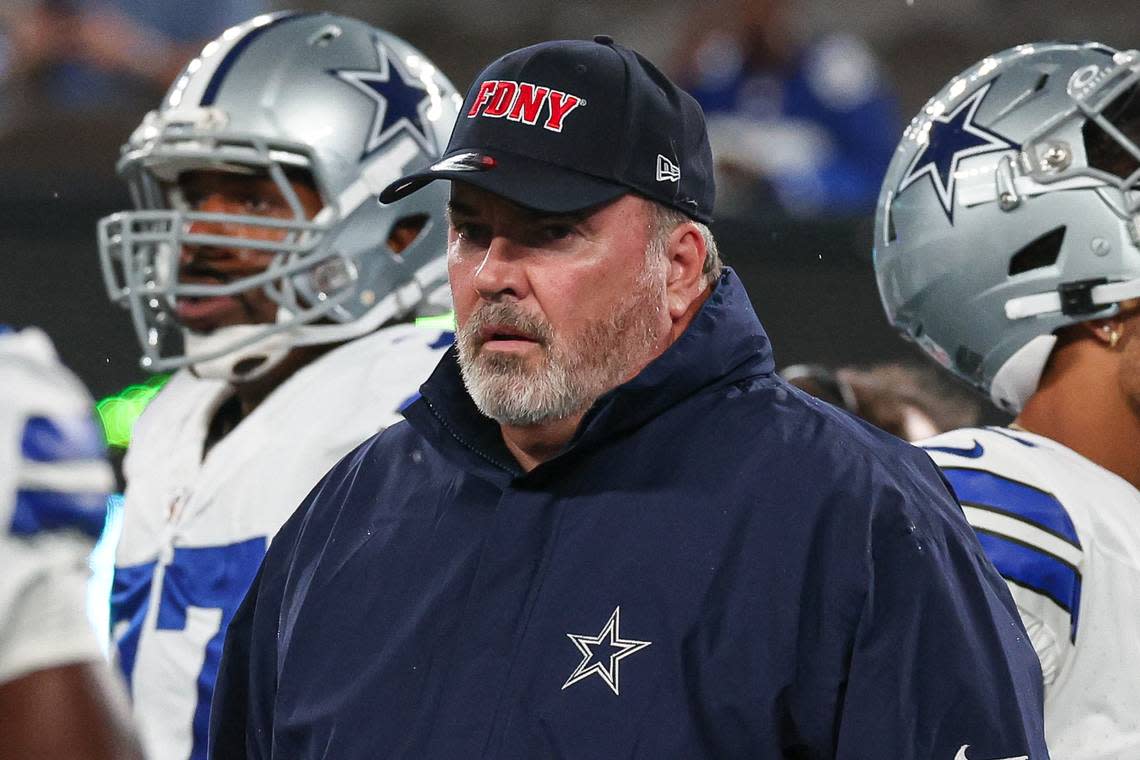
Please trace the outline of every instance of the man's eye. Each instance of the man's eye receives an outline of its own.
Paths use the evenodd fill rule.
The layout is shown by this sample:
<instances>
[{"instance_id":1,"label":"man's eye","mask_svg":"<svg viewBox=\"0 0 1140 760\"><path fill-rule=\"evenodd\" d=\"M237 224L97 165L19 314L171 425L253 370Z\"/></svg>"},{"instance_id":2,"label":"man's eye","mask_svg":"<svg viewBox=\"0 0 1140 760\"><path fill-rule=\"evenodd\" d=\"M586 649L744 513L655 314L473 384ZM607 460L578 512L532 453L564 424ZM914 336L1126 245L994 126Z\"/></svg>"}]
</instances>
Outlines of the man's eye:
<instances>
[{"instance_id":1,"label":"man's eye","mask_svg":"<svg viewBox=\"0 0 1140 760\"><path fill-rule=\"evenodd\" d=\"M184 189L168 190L165 194L168 205L172 208L183 210L196 210L203 199L202 193Z\"/></svg>"},{"instance_id":2,"label":"man's eye","mask_svg":"<svg viewBox=\"0 0 1140 760\"><path fill-rule=\"evenodd\" d=\"M544 224L540 229L542 238L549 241L555 241L564 239L570 236L575 231L572 225L564 223Z\"/></svg>"},{"instance_id":3,"label":"man's eye","mask_svg":"<svg viewBox=\"0 0 1140 760\"><path fill-rule=\"evenodd\" d=\"M245 199L243 205L246 212L251 214L258 215L265 214L275 210L276 206L273 202L263 197L250 197Z\"/></svg>"},{"instance_id":4,"label":"man's eye","mask_svg":"<svg viewBox=\"0 0 1140 760\"><path fill-rule=\"evenodd\" d=\"M453 225L458 236L463 239L470 242L478 242L485 233L483 226L468 222L457 222Z\"/></svg>"}]
</instances>

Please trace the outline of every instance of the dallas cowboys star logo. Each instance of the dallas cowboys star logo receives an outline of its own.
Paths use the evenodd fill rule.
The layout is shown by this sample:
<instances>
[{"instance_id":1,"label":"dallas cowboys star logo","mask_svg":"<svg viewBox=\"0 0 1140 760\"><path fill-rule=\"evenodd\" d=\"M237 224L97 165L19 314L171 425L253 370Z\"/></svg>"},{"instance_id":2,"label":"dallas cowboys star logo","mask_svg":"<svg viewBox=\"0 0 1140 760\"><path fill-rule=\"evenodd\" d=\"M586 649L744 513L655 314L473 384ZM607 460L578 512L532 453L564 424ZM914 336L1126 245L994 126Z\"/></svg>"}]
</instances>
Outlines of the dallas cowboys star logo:
<instances>
[{"instance_id":1,"label":"dallas cowboys star logo","mask_svg":"<svg viewBox=\"0 0 1140 760\"><path fill-rule=\"evenodd\" d=\"M619 668L621 660L649 646L652 642L620 638L620 606L617 606L598 636L566 634L584 657L563 686L563 690L575 683L597 674L617 696L620 692Z\"/></svg>"},{"instance_id":2,"label":"dallas cowboys star logo","mask_svg":"<svg viewBox=\"0 0 1140 760\"><path fill-rule=\"evenodd\" d=\"M414 138L425 150L434 155L439 153L433 134L425 125L426 113L431 106L431 95L426 84L406 71L398 57L390 57L382 43L377 39L375 43L379 61L377 70L360 70L340 69L329 72L354 87L375 102L376 108L362 157L366 156L385 144L394 136L402 131Z\"/></svg>"},{"instance_id":3,"label":"dallas cowboys star logo","mask_svg":"<svg viewBox=\"0 0 1140 760\"><path fill-rule=\"evenodd\" d=\"M1017 148L1016 144L974 123L974 116L991 85L987 85L960 103L949 115L939 116L932 119L924 148L916 156L898 188L899 193L925 176L929 177L949 221L953 222L953 207L956 184L955 175L962 160L974 156Z\"/></svg>"}]
</instances>

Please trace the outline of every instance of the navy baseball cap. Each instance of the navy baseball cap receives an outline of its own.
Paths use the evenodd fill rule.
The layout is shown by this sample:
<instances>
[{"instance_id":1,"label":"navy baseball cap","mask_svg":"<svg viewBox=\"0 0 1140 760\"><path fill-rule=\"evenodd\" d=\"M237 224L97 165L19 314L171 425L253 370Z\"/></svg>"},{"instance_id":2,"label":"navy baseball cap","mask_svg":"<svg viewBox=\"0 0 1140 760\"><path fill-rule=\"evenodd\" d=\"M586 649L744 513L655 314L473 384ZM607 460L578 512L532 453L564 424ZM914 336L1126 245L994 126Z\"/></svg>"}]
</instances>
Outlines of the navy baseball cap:
<instances>
[{"instance_id":1,"label":"navy baseball cap","mask_svg":"<svg viewBox=\"0 0 1140 760\"><path fill-rule=\"evenodd\" d=\"M604 203L630 191L672 207L701 222L711 222L715 193L712 156L703 113L696 101L638 53L600 35L592 41L576 40L546 42L510 52L486 67L469 90L443 157L427 169L405 176L386 187L379 196L381 203L391 203L440 178L466 182L534 210L558 213L577 211Z\"/></svg>"}]
</instances>

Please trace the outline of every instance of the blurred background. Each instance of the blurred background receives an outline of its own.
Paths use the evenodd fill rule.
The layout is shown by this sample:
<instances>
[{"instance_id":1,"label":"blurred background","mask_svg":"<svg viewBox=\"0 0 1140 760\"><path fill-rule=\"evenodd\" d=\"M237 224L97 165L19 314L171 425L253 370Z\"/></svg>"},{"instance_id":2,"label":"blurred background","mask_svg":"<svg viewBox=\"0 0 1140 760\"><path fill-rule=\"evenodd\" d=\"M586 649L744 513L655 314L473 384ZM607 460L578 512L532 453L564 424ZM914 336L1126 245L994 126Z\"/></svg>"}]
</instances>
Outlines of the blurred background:
<instances>
[{"instance_id":1,"label":"blurred background","mask_svg":"<svg viewBox=\"0 0 1140 760\"><path fill-rule=\"evenodd\" d=\"M93 238L97 219L130 203L124 185L114 174L119 147L188 59L227 26L261 12L284 9L327 10L353 15L403 36L432 58L463 92L484 64L503 52L535 41L606 33L646 54L694 93L707 111L719 167L718 222L714 227L728 262L740 271L775 345L779 365L809 362L835 367L920 358L883 323L870 264L870 220L880 179L904 123L949 77L990 52L1034 39L1097 39L1118 47L1133 46L1130 2L1107 0L1075 6L1055 0L850 0L840 3L817 0L688 1L674 0L471 0L446 2L351 0L283 5L265 0L3 0L0 10L0 323L42 325L98 399L147 380L126 315L106 302Z\"/></svg>"}]
</instances>

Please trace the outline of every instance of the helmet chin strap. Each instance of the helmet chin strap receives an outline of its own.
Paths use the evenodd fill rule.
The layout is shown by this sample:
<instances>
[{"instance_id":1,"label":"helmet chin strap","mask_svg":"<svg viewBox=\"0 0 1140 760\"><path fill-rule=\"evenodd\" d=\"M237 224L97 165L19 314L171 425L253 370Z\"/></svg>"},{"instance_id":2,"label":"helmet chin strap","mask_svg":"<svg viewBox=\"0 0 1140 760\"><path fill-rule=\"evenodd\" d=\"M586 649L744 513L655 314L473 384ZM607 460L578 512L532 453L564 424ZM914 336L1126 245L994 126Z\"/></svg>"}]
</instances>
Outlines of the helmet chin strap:
<instances>
[{"instance_id":1,"label":"helmet chin strap","mask_svg":"<svg viewBox=\"0 0 1140 760\"><path fill-rule=\"evenodd\" d=\"M285 325L287 310L279 309L277 331L268 331L266 324L242 324L219 328L206 335L183 330L183 352L190 370L198 377L223 380L231 383L251 381L263 376L281 362L294 347L341 342L359 337L378 328L389 319L414 312L417 306L425 301L425 291L419 281L414 279L390 293L359 319L348 323L296 324Z\"/></svg>"},{"instance_id":2,"label":"helmet chin strap","mask_svg":"<svg viewBox=\"0 0 1140 760\"><path fill-rule=\"evenodd\" d=\"M224 380L230 383L252 381L264 375L276 366L288 355L294 344L294 337L286 331L271 333L255 340L250 337L264 332L264 325L235 325L217 329L207 335L183 331L185 353L187 357L200 356L210 357L197 361L191 361L188 366L195 375L202 378ZM249 344L227 351L226 347L249 340Z\"/></svg>"}]
</instances>

